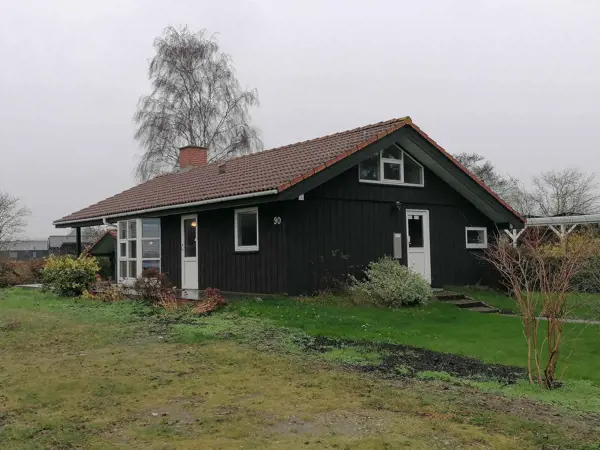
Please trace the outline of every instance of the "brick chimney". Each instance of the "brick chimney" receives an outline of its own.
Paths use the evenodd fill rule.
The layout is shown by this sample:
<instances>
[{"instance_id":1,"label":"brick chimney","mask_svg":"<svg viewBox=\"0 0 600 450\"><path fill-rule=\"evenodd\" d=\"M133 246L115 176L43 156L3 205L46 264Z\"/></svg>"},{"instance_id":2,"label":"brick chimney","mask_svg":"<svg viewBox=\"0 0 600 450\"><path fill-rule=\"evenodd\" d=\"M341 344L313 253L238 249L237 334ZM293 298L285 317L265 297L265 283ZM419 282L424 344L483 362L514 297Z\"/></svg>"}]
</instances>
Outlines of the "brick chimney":
<instances>
[{"instance_id":1,"label":"brick chimney","mask_svg":"<svg viewBox=\"0 0 600 450\"><path fill-rule=\"evenodd\" d=\"M189 169L195 167L201 167L207 164L208 149L204 147L190 146L180 147L179 160L179 164L180 170L184 170Z\"/></svg>"}]
</instances>

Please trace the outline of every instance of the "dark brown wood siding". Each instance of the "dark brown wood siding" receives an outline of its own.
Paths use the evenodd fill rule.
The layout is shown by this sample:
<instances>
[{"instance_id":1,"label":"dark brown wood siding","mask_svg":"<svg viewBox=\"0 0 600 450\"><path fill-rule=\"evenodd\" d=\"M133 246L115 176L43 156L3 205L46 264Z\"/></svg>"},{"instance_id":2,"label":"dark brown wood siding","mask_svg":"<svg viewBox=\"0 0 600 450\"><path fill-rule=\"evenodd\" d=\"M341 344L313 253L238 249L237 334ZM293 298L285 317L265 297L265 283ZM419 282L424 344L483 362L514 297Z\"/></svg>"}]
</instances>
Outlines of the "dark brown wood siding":
<instances>
[{"instance_id":1,"label":"dark brown wood siding","mask_svg":"<svg viewBox=\"0 0 600 450\"><path fill-rule=\"evenodd\" d=\"M259 250L255 252L236 252L234 244L234 208L199 212L198 217L198 244L199 286L201 290L210 287L232 292L277 293L286 293L286 273L287 258L285 240L285 223L276 224L273 218L282 216L286 203L270 203L258 205L259 217Z\"/></svg>"},{"instance_id":2,"label":"dark brown wood siding","mask_svg":"<svg viewBox=\"0 0 600 450\"><path fill-rule=\"evenodd\" d=\"M175 286L181 287L181 227L179 214L172 216L166 216L161 218L161 269L168 277Z\"/></svg>"},{"instance_id":3,"label":"dark brown wood siding","mask_svg":"<svg viewBox=\"0 0 600 450\"><path fill-rule=\"evenodd\" d=\"M290 290L295 293L310 293L336 284L335 280L343 279L346 273L359 273L369 262L393 253L393 233L402 233L404 249L402 263L406 265L406 209L424 209L429 211L432 285L438 287L454 284L470 284L490 281L491 271L481 259L482 250L466 250L465 235L465 226L486 226L490 239L495 232L494 224L470 203L433 173L425 169L425 187L410 187L364 183L359 182L357 168L352 168L305 195L305 200L290 208L288 239L290 243Z\"/></svg>"},{"instance_id":4,"label":"dark brown wood siding","mask_svg":"<svg viewBox=\"0 0 600 450\"><path fill-rule=\"evenodd\" d=\"M199 289L212 287L231 292L307 294L332 286L349 274L359 275L368 263L393 252L393 233L402 232L404 248L402 262L406 265L406 209L425 209L429 211L432 285L438 287L454 284L470 284L489 281L492 273L479 257L483 250L467 250L465 242L465 226L486 226L490 238L495 232L494 224L452 188L431 172L425 168L425 187L407 187L362 183L358 181L358 172L355 166L306 194L303 199L259 204L259 252L236 252L234 248L234 208L229 208L198 212L198 257ZM162 217L162 268L177 285L181 284L181 245L180 216ZM276 216L281 218L280 224L273 223Z\"/></svg>"}]
</instances>

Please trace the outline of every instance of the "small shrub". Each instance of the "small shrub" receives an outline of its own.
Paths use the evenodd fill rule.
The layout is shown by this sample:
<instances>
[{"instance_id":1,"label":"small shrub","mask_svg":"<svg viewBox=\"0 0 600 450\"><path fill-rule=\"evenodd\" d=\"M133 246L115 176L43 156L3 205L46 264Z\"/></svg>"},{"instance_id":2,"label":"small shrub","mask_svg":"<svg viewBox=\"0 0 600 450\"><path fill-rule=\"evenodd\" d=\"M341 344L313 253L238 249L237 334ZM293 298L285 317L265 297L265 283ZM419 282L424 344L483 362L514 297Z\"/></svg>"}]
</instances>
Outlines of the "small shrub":
<instances>
[{"instance_id":1,"label":"small shrub","mask_svg":"<svg viewBox=\"0 0 600 450\"><path fill-rule=\"evenodd\" d=\"M145 269L140 276L136 280L133 287L140 299L145 303L152 305L156 305L161 300L171 291L172 293L173 285L166 275L162 273L157 269Z\"/></svg>"},{"instance_id":2,"label":"small shrub","mask_svg":"<svg viewBox=\"0 0 600 450\"><path fill-rule=\"evenodd\" d=\"M164 290L158 294L158 299L155 305L156 306L161 308L168 312L172 312L178 310L180 306L174 293L171 289L171 291Z\"/></svg>"},{"instance_id":3,"label":"small shrub","mask_svg":"<svg viewBox=\"0 0 600 450\"><path fill-rule=\"evenodd\" d=\"M212 288L207 288L204 292L204 299L196 304L196 306L191 310L195 314L208 314L214 311L227 304L226 300L224 298L218 289Z\"/></svg>"},{"instance_id":4,"label":"small shrub","mask_svg":"<svg viewBox=\"0 0 600 450\"><path fill-rule=\"evenodd\" d=\"M45 261L42 259L38 259L21 261L8 259L0 260L0 288L4 287L8 287L21 284L39 283L42 279L42 274Z\"/></svg>"},{"instance_id":5,"label":"small shrub","mask_svg":"<svg viewBox=\"0 0 600 450\"><path fill-rule=\"evenodd\" d=\"M576 273L571 281L571 286L574 291L585 293L600 293L600 255L593 255L584 262L580 270Z\"/></svg>"},{"instance_id":6,"label":"small shrub","mask_svg":"<svg viewBox=\"0 0 600 450\"><path fill-rule=\"evenodd\" d=\"M97 280L94 287L91 291L84 291L81 297L87 299L99 300L107 303L120 301L124 300L128 298L121 287L112 283L103 281L99 281Z\"/></svg>"},{"instance_id":7,"label":"small shrub","mask_svg":"<svg viewBox=\"0 0 600 450\"><path fill-rule=\"evenodd\" d=\"M96 273L99 269L96 259L92 257L85 257L75 258L71 256L56 256L52 255L47 259L43 272L43 281L45 288L61 296L80 296L84 291L89 290L95 281L96 277Z\"/></svg>"},{"instance_id":8,"label":"small shrub","mask_svg":"<svg viewBox=\"0 0 600 450\"><path fill-rule=\"evenodd\" d=\"M396 308L407 305L425 304L432 295L432 291L427 281L418 274L390 257L385 256L376 262L371 262L365 272L366 279L361 281L351 276L350 292L358 303L369 303L385 307Z\"/></svg>"}]
</instances>

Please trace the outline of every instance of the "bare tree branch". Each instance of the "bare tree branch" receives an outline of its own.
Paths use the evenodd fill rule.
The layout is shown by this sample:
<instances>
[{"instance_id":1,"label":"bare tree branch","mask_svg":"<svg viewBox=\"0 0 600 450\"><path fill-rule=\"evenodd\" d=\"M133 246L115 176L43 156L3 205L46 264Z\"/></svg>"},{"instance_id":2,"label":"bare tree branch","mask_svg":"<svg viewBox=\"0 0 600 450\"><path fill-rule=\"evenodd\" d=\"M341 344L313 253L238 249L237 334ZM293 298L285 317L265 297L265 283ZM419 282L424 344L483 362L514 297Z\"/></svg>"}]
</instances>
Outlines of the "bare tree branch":
<instances>
[{"instance_id":1,"label":"bare tree branch","mask_svg":"<svg viewBox=\"0 0 600 450\"><path fill-rule=\"evenodd\" d=\"M595 181L595 174L587 174L578 169L567 168L563 170L545 172L533 179L533 190L530 195L536 205L538 214L545 216L588 214L599 212L600 198L597 189L598 185Z\"/></svg>"},{"instance_id":2,"label":"bare tree branch","mask_svg":"<svg viewBox=\"0 0 600 450\"><path fill-rule=\"evenodd\" d=\"M136 170L136 176L143 181L157 174L172 170L177 166L179 148L188 145L209 147L211 161L261 150L262 146L258 131L251 125L250 109L259 104L257 90L242 90L236 77L231 58L220 51L214 36L208 37L205 29L194 33L186 27L178 29L169 26L154 42L156 53L149 66L149 75L153 88L151 94L140 98L134 120L137 126L135 137L145 150Z\"/></svg>"},{"instance_id":3,"label":"bare tree branch","mask_svg":"<svg viewBox=\"0 0 600 450\"><path fill-rule=\"evenodd\" d=\"M26 207L19 206L19 198L10 196L8 193L0 192L0 249L6 246L8 242L16 238L21 233L22 233L26 225L25 217L31 213Z\"/></svg>"}]
</instances>

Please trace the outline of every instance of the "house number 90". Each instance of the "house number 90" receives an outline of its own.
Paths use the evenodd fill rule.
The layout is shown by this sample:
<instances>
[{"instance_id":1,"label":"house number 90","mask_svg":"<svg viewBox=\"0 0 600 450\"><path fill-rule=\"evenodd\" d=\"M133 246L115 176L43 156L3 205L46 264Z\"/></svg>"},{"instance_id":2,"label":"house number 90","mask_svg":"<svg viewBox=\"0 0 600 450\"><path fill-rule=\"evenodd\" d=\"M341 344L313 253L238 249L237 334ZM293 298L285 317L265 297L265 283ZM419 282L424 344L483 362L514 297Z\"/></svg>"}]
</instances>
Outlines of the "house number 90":
<instances>
[{"instance_id":1,"label":"house number 90","mask_svg":"<svg viewBox=\"0 0 600 450\"><path fill-rule=\"evenodd\" d=\"M281 217L276 216L277 217L274 217L273 222L276 226L277 225L281 224Z\"/></svg>"}]
</instances>

